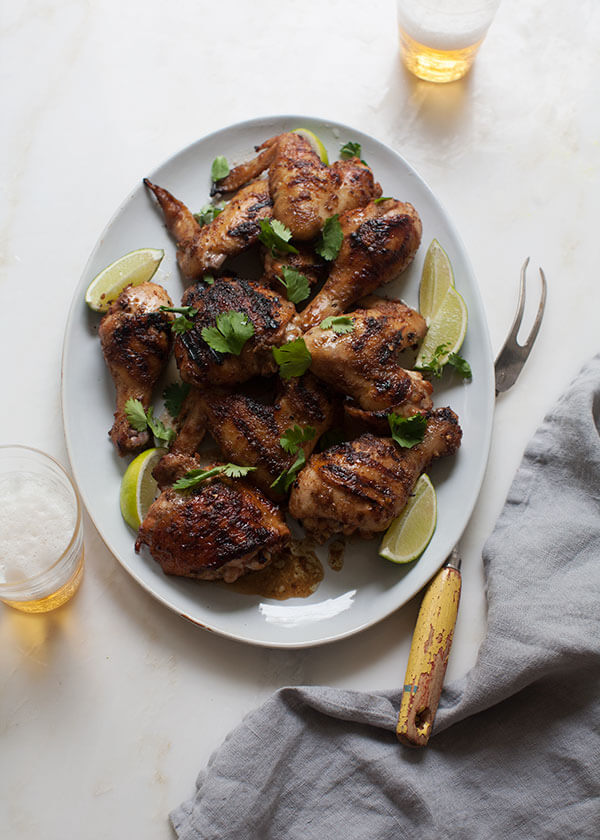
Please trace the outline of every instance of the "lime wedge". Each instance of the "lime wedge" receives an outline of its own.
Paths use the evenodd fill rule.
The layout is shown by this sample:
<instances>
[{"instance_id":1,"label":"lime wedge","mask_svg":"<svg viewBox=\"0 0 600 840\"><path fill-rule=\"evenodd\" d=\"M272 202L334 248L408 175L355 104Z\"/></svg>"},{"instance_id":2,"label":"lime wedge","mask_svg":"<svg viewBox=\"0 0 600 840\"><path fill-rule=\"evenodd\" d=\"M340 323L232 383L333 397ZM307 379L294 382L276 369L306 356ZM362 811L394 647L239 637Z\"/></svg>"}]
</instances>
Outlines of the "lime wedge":
<instances>
[{"instance_id":1,"label":"lime wedge","mask_svg":"<svg viewBox=\"0 0 600 840\"><path fill-rule=\"evenodd\" d=\"M429 543L435 530L437 518L437 499L435 490L428 476L424 474L419 477L411 497L402 512L391 524L386 532L380 545L379 554L386 559L398 564L403 564L416 560L423 552Z\"/></svg>"},{"instance_id":2,"label":"lime wedge","mask_svg":"<svg viewBox=\"0 0 600 840\"><path fill-rule=\"evenodd\" d=\"M120 509L125 522L135 530L139 528L157 494L157 483L151 472L167 450L163 448L152 448L141 453L129 464L122 478L120 490Z\"/></svg>"},{"instance_id":3,"label":"lime wedge","mask_svg":"<svg viewBox=\"0 0 600 840\"><path fill-rule=\"evenodd\" d=\"M308 141L315 152L319 155L321 162L327 165L329 163L327 150L318 136L308 129L303 128L293 129L293 133L298 133Z\"/></svg>"},{"instance_id":4,"label":"lime wedge","mask_svg":"<svg viewBox=\"0 0 600 840\"><path fill-rule=\"evenodd\" d=\"M133 251L119 258L104 269L92 280L86 292L85 301L92 310L99 312L106 312L111 304L128 285L138 285L151 279L155 273L164 255L164 250L158 249L145 248Z\"/></svg>"},{"instance_id":5,"label":"lime wedge","mask_svg":"<svg viewBox=\"0 0 600 840\"><path fill-rule=\"evenodd\" d=\"M426 320L428 324L434 319L442 303L449 288L454 286L454 279L452 266L446 253L437 240L433 238L425 257L419 292L419 312Z\"/></svg>"},{"instance_id":6,"label":"lime wedge","mask_svg":"<svg viewBox=\"0 0 600 840\"><path fill-rule=\"evenodd\" d=\"M415 364L416 369L422 368L435 361L437 365L443 366L447 363L449 354L458 352L463 343L467 328L468 320L468 314L466 305L462 297L454 287L450 287L429 327L421 346ZM438 352L440 347L444 348L442 352Z\"/></svg>"}]
</instances>

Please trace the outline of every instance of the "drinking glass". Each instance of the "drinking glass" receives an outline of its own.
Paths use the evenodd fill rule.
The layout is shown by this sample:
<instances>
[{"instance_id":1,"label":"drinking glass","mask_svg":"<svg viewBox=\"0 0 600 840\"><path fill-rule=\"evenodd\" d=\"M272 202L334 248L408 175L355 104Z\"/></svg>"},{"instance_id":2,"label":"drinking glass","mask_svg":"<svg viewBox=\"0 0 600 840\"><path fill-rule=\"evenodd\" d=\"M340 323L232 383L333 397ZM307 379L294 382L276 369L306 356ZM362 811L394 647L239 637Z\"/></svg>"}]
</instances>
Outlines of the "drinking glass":
<instances>
[{"instance_id":1,"label":"drinking glass","mask_svg":"<svg viewBox=\"0 0 600 840\"><path fill-rule=\"evenodd\" d=\"M416 77L433 82L449 82L462 78L470 68L499 6L500 0L397 0L397 10L401 50L405 65Z\"/></svg>"},{"instance_id":2,"label":"drinking glass","mask_svg":"<svg viewBox=\"0 0 600 840\"><path fill-rule=\"evenodd\" d=\"M60 606L72 597L80 584L83 572L83 536L81 504L76 489L62 466L53 458L38 450L18 445L0 446L0 600L17 609L27 612L46 612Z\"/></svg>"}]
</instances>

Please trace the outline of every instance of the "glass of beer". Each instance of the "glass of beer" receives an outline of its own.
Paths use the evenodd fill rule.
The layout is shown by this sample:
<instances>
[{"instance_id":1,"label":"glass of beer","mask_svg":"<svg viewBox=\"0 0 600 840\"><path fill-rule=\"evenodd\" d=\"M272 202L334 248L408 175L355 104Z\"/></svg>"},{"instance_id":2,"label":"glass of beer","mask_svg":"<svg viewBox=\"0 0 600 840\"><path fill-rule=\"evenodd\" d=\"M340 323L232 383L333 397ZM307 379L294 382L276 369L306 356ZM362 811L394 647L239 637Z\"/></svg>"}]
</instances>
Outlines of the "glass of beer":
<instances>
[{"instance_id":1,"label":"glass of beer","mask_svg":"<svg viewBox=\"0 0 600 840\"><path fill-rule=\"evenodd\" d=\"M18 445L0 446L0 601L25 612L40 613L57 608L71 598L78 588L83 572L83 536L81 504L76 489L62 466L52 458L38 450Z\"/></svg>"},{"instance_id":2,"label":"glass of beer","mask_svg":"<svg viewBox=\"0 0 600 840\"><path fill-rule=\"evenodd\" d=\"M470 68L499 6L500 0L397 0L397 8L401 50L405 65L417 77L428 81L445 83L462 78Z\"/></svg>"}]
</instances>

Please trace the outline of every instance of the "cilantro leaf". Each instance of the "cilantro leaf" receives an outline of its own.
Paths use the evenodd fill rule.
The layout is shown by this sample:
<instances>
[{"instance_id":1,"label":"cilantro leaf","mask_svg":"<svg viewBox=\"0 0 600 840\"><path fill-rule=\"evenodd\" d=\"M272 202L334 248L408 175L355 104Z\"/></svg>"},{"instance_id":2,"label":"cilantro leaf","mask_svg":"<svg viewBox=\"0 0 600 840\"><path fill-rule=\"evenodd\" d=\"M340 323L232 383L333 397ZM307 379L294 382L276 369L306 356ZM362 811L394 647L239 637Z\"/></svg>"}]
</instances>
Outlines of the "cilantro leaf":
<instances>
[{"instance_id":1,"label":"cilantro leaf","mask_svg":"<svg viewBox=\"0 0 600 840\"><path fill-rule=\"evenodd\" d=\"M332 261L338 256L343 240L343 234L339 220L339 213L327 219L324 224L320 240L315 249L318 254L328 261Z\"/></svg>"},{"instance_id":2,"label":"cilantro leaf","mask_svg":"<svg viewBox=\"0 0 600 840\"><path fill-rule=\"evenodd\" d=\"M381 196L377 198L374 201L375 204L378 204L391 199L391 197L389 196Z\"/></svg>"},{"instance_id":3,"label":"cilantro leaf","mask_svg":"<svg viewBox=\"0 0 600 840\"><path fill-rule=\"evenodd\" d=\"M444 366L441 361L447 352L448 346L447 344L439 344L436 348L433 354L429 360L416 367L416 369L423 372L429 373L434 376L439 378L443 371Z\"/></svg>"},{"instance_id":4,"label":"cilantro leaf","mask_svg":"<svg viewBox=\"0 0 600 840\"><path fill-rule=\"evenodd\" d=\"M172 485L174 490L186 490L196 487L209 478L222 474L232 478L237 478L242 477L255 470L255 467L247 467L229 463L224 465L219 465L207 470L199 469L189 471Z\"/></svg>"},{"instance_id":5,"label":"cilantro leaf","mask_svg":"<svg viewBox=\"0 0 600 840\"><path fill-rule=\"evenodd\" d=\"M137 431L143 431L147 429L148 425L145 410L140 400L131 398L125 402L125 411L129 424Z\"/></svg>"},{"instance_id":6,"label":"cilantro leaf","mask_svg":"<svg viewBox=\"0 0 600 840\"><path fill-rule=\"evenodd\" d=\"M160 306L160 310L163 311L175 313L180 313L180 317L177 318L172 322L171 327L172 331L177 334L182 334L190 330L194 327L194 323L191 319L197 314L197 309L191 306L179 307L174 307Z\"/></svg>"},{"instance_id":7,"label":"cilantro leaf","mask_svg":"<svg viewBox=\"0 0 600 840\"><path fill-rule=\"evenodd\" d=\"M239 356L247 340L254 335L254 327L252 323L244 312L230 310L217 316L215 327L203 327L202 332L202 337L211 348L222 353L229 353Z\"/></svg>"},{"instance_id":8,"label":"cilantro leaf","mask_svg":"<svg viewBox=\"0 0 600 840\"><path fill-rule=\"evenodd\" d=\"M323 330L332 329L335 333L342 334L349 333L354 330L354 321L348 316L327 316L320 324L320 328Z\"/></svg>"},{"instance_id":9,"label":"cilantro leaf","mask_svg":"<svg viewBox=\"0 0 600 840\"><path fill-rule=\"evenodd\" d=\"M137 431L144 431L149 428L156 439L166 444L167 446L171 444L176 435L175 430L166 428L164 424L154 416L152 407L145 411L142 403L139 399L129 398L125 404L125 412L130 425Z\"/></svg>"},{"instance_id":10,"label":"cilantro leaf","mask_svg":"<svg viewBox=\"0 0 600 840\"><path fill-rule=\"evenodd\" d=\"M296 424L291 428L287 428L280 439L280 444L283 449L290 454L296 454L300 448L302 444L311 440L315 437L316 432L315 428L308 426L303 428Z\"/></svg>"},{"instance_id":11,"label":"cilantro leaf","mask_svg":"<svg viewBox=\"0 0 600 840\"><path fill-rule=\"evenodd\" d=\"M448 364L450 364L463 379L472 379L472 371L470 365L466 360L456 353L450 353L448 359Z\"/></svg>"},{"instance_id":12,"label":"cilantro leaf","mask_svg":"<svg viewBox=\"0 0 600 840\"><path fill-rule=\"evenodd\" d=\"M306 463L306 458L303 450L299 448L296 459L292 465L288 470L284 470L271 484L271 488L283 493L287 492L295 480L298 473L304 466Z\"/></svg>"},{"instance_id":13,"label":"cilantro leaf","mask_svg":"<svg viewBox=\"0 0 600 840\"><path fill-rule=\"evenodd\" d=\"M402 447L407 448L412 448L423 440L427 424L427 418L422 414L416 414L409 417L403 417L394 413L387 414L387 416L393 439Z\"/></svg>"},{"instance_id":14,"label":"cilantro leaf","mask_svg":"<svg viewBox=\"0 0 600 840\"><path fill-rule=\"evenodd\" d=\"M207 284L208 285L213 285L215 281L213 276L209 274L204 274L202 278L203 282Z\"/></svg>"},{"instance_id":15,"label":"cilantro leaf","mask_svg":"<svg viewBox=\"0 0 600 840\"><path fill-rule=\"evenodd\" d=\"M360 159L361 155L361 144L353 141L348 141L341 147L340 152L340 156L344 159L349 159L355 157Z\"/></svg>"},{"instance_id":16,"label":"cilantro leaf","mask_svg":"<svg viewBox=\"0 0 600 840\"><path fill-rule=\"evenodd\" d=\"M280 347L273 347L272 350L275 360L279 367L280 376L284 379L302 376L310 366L312 358L303 338L299 338Z\"/></svg>"},{"instance_id":17,"label":"cilantro leaf","mask_svg":"<svg viewBox=\"0 0 600 840\"><path fill-rule=\"evenodd\" d=\"M261 228L258 238L265 246L269 248L274 256L279 252L298 254L298 250L292 245L288 243L292 235L290 230L282 223L276 219L261 219L259 222Z\"/></svg>"},{"instance_id":18,"label":"cilantro leaf","mask_svg":"<svg viewBox=\"0 0 600 840\"><path fill-rule=\"evenodd\" d=\"M198 212L193 214L195 220L202 226L209 224L223 211L224 205L219 206L214 204L208 203L201 208Z\"/></svg>"},{"instance_id":19,"label":"cilantro leaf","mask_svg":"<svg viewBox=\"0 0 600 840\"><path fill-rule=\"evenodd\" d=\"M190 390L190 384L182 382L173 382L165 388L162 395L165 402L165 406L171 417L176 418L180 413L182 405Z\"/></svg>"},{"instance_id":20,"label":"cilantro leaf","mask_svg":"<svg viewBox=\"0 0 600 840\"><path fill-rule=\"evenodd\" d=\"M215 158L211 167L211 178L214 183L224 178L229 174L230 170L228 162L225 156L220 155Z\"/></svg>"},{"instance_id":21,"label":"cilantro leaf","mask_svg":"<svg viewBox=\"0 0 600 840\"><path fill-rule=\"evenodd\" d=\"M296 304L306 299L310 293L310 286L307 278L297 270L288 266L282 266L282 270L283 278L277 278L285 287L287 291L287 299Z\"/></svg>"}]
</instances>

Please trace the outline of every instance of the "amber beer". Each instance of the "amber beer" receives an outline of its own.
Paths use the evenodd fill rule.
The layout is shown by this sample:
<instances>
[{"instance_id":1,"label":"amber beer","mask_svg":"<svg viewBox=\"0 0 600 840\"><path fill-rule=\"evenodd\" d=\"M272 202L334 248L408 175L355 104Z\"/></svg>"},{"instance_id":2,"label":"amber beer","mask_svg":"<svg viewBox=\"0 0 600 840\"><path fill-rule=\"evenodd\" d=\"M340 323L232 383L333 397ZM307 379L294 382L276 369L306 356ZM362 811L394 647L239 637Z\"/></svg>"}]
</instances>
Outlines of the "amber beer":
<instances>
[{"instance_id":1,"label":"amber beer","mask_svg":"<svg viewBox=\"0 0 600 840\"><path fill-rule=\"evenodd\" d=\"M429 81L445 83L462 78L470 68L495 14L499 0L397 0L400 42L403 59L406 66L416 77Z\"/></svg>"}]
</instances>

